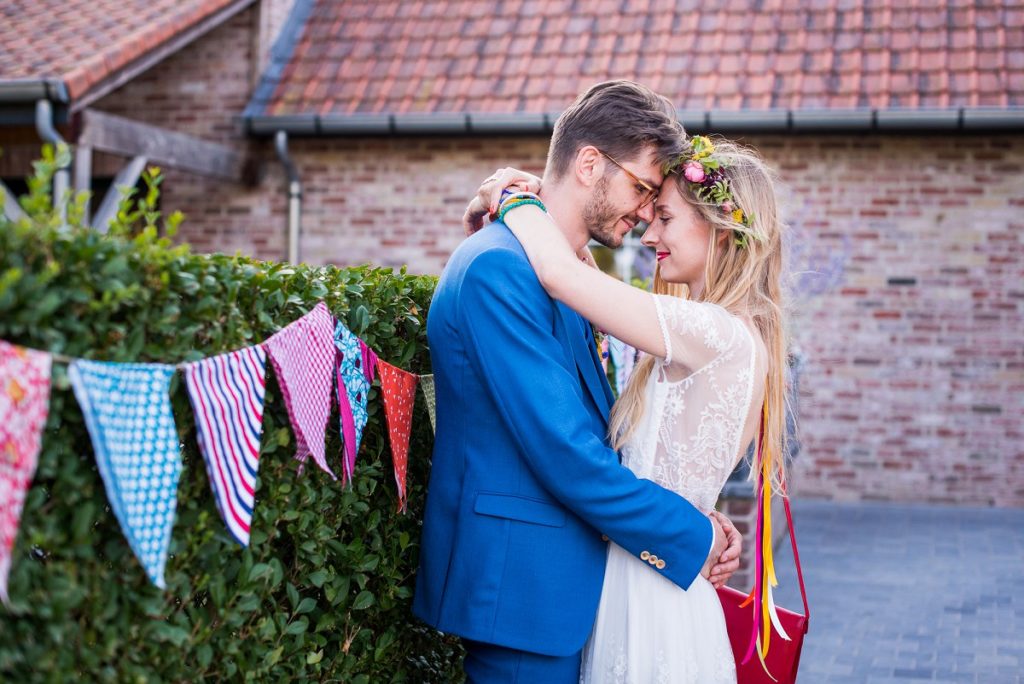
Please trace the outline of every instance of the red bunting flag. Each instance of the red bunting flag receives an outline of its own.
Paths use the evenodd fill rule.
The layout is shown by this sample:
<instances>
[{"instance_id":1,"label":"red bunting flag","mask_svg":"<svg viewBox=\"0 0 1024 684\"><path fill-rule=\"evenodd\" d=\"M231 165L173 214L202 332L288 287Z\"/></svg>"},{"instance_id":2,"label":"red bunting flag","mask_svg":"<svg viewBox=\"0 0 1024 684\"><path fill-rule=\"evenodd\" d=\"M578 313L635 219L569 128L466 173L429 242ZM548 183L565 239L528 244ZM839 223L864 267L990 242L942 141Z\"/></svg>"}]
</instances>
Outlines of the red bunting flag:
<instances>
[{"instance_id":1,"label":"red bunting flag","mask_svg":"<svg viewBox=\"0 0 1024 684\"><path fill-rule=\"evenodd\" d=\"M398 492L400 513L406 510L406 478L412 416L418 377L417 375L404 371L379 359L377 366L379 371L385 411L389 431L394 464L394 471Z\"/></svg>"}]
</instances>

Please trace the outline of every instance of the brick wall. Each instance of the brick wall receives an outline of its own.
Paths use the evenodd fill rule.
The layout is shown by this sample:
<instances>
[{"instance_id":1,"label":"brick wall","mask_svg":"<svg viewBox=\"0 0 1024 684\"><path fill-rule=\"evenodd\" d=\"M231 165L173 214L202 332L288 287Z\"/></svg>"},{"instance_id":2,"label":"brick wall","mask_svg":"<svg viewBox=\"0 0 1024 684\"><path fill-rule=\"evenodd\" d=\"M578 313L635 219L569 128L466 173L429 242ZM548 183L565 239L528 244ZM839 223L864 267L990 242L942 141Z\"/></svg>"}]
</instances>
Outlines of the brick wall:
<instances>
[{"instance_id":1,"label":"brick wall","mask_svg":"<svg viewBox=\"0 0 1024 684\"><path fill-rule=\"evenodd\" d=\"M807 359L802 387L804 449L795 478L801 493L844 500L868 499L1024 506L1024 343L1024 256L1022 252L1024 192L1024 138L1017 136L947 136L926 137L755 138L751 140L780 170L788 195L787 215L794 226L794 271L816 271L797 276L794 303L796 338Z\"/></svg>"},{"instance_id":2,"label":"brick wall","mask_svg":"<svg viewBox=\"0 0 1024 684\"><path fill-rule=\"evenodd\" d=\"M1024 415L1024 357L1022 228L1024 141L1021 137L756 136L749 139L779 169L786 216L793 225L794 314L795 338L805 357L801 398L803 450L794 480L800 494L818 497L940 502L983 505L1024 505L1024 444L1019 426ZM546 147L540 139L463 140L422 138L351 141L309 140L292 143L305 183L303 255L311 262L409 264L416 271L437 272L460 239L458 219L476 182L505 161L539 171ZM277 214L278 234L283 234L283 214Z\"/></svg>"}]
</instances>

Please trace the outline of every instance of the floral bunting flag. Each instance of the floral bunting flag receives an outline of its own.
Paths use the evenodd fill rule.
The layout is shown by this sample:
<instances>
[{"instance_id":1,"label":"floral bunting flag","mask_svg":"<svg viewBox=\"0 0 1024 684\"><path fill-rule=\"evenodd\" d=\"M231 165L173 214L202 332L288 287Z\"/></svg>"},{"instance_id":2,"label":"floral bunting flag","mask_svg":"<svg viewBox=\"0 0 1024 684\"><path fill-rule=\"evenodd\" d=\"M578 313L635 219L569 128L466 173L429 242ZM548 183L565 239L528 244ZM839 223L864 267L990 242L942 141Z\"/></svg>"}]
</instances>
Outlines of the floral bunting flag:
<instances>
[{"instance_id":1,"label":"floral bunting flag","mask_svg":"<svg viewBox=\"0 0 1024 684\"><path fill-rule=\"evenodd\" d=\"M427 407L432 429L436 433L436 402L434 378L433 374L419 376L420 386L423 392Z\"/></svg>"},{"instance_id":2,"label":"floral bunting flag","mask_svg":"<svg viewBox=\"0 0 1024 684\"><path fill-rule=\"evenodd\" d=\"M181 469L181 460L177 435L168 395L174 367L160 364L127 364L76 360L70 366L68 374L91 437L98 467L104 483L110 505L132 549L156 586L166 588L164 573L176 506L177 487Z\"/></svg>"},{"instance_id":3,"label":"floral bunting flag","mask_svg":"<svg viewBox=\"0 0 1024 684\"><path fill-rule=\"evenodd\" d=\"M273 364L295 434L297 443L295 458L304 464L311 454L318 466L333 478L338 479L326 462L325 449L326 430L331 406L332 373L337 353L333 342L334 320L324 303L320 302L312 311L276 333L263 344Z\"/></svg>"},{"instance_id":4,"label":"floral bunting flag","mask_svg":"<svg viewBox=\"0 0 1024 684\"><path fill-rule=\"evenodd\" d=\"M43 430L48 416L52 357L47 353L26 349L0 340L0 599L9 606L8 581L13 547L18 530L25 499L37 466Z\"/></svg>"},{"instance_id":5,"label":"floral bunting flag","mask_svg":"<svg viewBox=\"0 0 1024 684\"><path fill-rule=\"evenodd\" d=\"M378 361L383 400L389 431L394 464L394 470L399 500L399 511L406 511L406 485L407 461L410 439L412 415L418 376L402 370L383 361Z\"/></svg>"},{"instance_id":6,"label":"floral bunting flag","mask_svg":"<svg viewBox=\"0 0 1024 684\"><path fill-rule=\"evenodd\" d=\"M368 418L367 407L368 393L373 379L377 361L375 354L341 322L337 322L334 331L334 343L338 351L337 386L341 431L343 442L343 480L351 481L363 431Z\"/></svg>"},{"instance_id":7,"label":"floral bunting flag","mask_svg":"<svg viewBox=\"0 0 1024 684\"><path fill-rule=\"evenodd\" d=\"M195 416L200 450L203 456L217 507L230 533L239 544L246 548L249 544L264 410L266 353L259 345L201 360L185 367L185 374L188 392Z\"/></svg>"}]
</instances>

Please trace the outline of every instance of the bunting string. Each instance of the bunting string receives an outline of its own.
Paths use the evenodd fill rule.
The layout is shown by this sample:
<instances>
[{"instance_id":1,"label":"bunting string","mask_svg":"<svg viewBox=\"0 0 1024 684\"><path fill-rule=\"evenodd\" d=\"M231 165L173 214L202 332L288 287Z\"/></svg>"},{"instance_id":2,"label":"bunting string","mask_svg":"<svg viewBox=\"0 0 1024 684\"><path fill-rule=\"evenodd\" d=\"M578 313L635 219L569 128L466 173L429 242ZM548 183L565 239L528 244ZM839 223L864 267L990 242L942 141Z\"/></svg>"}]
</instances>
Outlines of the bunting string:
<instances>
[{"instance_id":1,"label":"bunting string","mask_svg":"<svg viewBox=\"0 0 1024 684\"><path fill-rule=\"evenodd\" d=\"M0 599L7 603L7 580L24 498L34 476L49 404L51 367L54 362L67 364L71 387L82 411L110 506L131 548L153 584L166 589L165 569L177 502L177 487L182 467L177 434L170 402L170 380L176 371L182 371L195 420L198 442L216 506L231 537L243 547L249 545L256 495L268 360L274 369L296 439L296 458L302 466L310 456L330 477L337 479L326 458L326 432L335 380L341 418L342 476L350 482L368 416L367 403L371 387L379 371L400 511L406 508L406 479L413 404L420 377L382 361L367 344L335 319L322 301L313 310L257 345L196 361L176 364L101 362L23 348L0 340ZM433 376L424 376L424 391L433 430L436 422Z\"/></svg>"}]
</instances>

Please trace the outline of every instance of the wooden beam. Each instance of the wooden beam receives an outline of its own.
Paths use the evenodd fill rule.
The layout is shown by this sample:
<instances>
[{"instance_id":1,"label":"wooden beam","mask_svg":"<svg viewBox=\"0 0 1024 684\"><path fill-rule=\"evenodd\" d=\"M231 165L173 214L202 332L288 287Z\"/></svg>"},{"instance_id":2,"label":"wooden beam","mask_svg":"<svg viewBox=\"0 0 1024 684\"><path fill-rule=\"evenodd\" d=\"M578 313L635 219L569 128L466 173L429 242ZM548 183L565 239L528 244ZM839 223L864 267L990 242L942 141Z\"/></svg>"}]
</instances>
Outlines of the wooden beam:
<instances>
[{"instance_id":1,"label":"wooden beam","mask_svg":"<svg viewBox=\"0 0 1024 684\"><path fill-rule=\"evenodd\" d=\"M126 157L144 156L152 163L204 176L242 183L244 160L242 154L227 146L207 141L185 134L94 110L82 111L82 127L77 144Z\"/></svg>"},{"instance_id":2,"label":"wooden beam","mask_svg":"<svg viewBox=\"0 0 1024 684\"><path fill-rule=\"evenodd\" d=\"M126 186L131 189L136 185L147 163L147 159L143 156L136 156L120 170L109 188L97 213L93 225L96 230L104 234L109 231L110 225L115 217L122 198L121 188Z\"/></svg>"},{"instance_id":3,"label":"wooden beam","mask_svg":"<svg viewBox=\"0 0 1024 684\"><path fill-rule=\"evenodd\" d=\"M7 219L12 222L17 221L27 216L19 205L16 197L4 183L0 180L0 204Z\"/></svg>"},{"instance_id":4,"label":"wooden beam","mask_svg":"<svg viewBox=\"0 0 1024 684\"><path fill-rule=\"evenodd\" d=\"M91 192L92 148L84 145L77 145L74 153L73 162L74 167L73 174L73 189L75 194L82 192ZM88 202L85 206L85 213L83 217L83 221L85 225L90 225L89 207Z\"/></svg>"}]
</instances>

